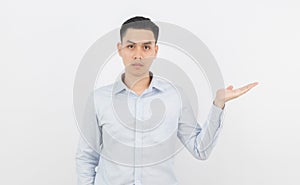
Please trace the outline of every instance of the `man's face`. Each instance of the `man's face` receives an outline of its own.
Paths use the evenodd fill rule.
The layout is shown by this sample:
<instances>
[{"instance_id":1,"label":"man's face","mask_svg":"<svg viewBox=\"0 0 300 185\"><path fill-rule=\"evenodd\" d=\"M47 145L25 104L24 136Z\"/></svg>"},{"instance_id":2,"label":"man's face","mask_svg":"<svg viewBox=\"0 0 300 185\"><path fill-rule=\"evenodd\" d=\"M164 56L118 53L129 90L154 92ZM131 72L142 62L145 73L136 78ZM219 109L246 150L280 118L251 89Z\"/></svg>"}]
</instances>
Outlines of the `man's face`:
<instances>
[{"instance_id":1,"label":"man's face","mask_svg":"<svg viewBox=\"0 0 300 185\"><path fill-rule=\"evenodd\" d=\"M121 42L122 43L118 43L118 50L119 56L123 59L123 63L125 67L125 72L135 76L140 76L148 74L150 66L157 55L158 47L155 43L155 38L153 32L149 30L141 29L134 29L128 28Z\"/></svg>"}]
</instances>

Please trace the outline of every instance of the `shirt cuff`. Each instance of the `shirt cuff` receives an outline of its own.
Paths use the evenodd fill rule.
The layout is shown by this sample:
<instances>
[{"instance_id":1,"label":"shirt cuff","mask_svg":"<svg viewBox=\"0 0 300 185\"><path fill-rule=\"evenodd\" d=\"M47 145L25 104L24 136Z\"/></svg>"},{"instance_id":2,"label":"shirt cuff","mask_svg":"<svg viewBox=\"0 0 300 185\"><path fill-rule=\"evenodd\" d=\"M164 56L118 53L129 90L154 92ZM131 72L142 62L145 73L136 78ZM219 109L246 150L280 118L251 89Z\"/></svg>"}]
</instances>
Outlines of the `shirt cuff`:
<instances>
[{"instance_id":1,"label":"shirt cuff","mask_svg":"<svg viewBox=\"0 0 300 185\"><path fill-rule=\"evenodd\" d=\"M223 123L222 125L223 121L223 115L225 107L225 105L223 109L219 107L214 104L213 103L210 111L210 120L214 122L215 123L219 124L219 127L222 127Z\"/></svg>"}]
</instances>

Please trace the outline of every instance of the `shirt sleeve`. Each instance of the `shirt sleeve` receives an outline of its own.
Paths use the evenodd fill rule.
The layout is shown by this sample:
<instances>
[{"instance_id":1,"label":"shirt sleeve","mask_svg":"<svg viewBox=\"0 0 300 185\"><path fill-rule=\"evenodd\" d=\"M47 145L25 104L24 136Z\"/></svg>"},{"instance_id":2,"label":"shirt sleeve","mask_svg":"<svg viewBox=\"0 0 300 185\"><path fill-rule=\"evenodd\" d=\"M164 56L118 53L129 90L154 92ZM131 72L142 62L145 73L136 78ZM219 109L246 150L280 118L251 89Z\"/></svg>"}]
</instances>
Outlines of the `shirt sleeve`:
<instances>
[{"instance_id":1,"label":"shirt sleeve","mask_svg":"<svg viewBox=\"0 0 300 185\"><path fill-rule=\"evenodd\" d=\"M81 136L79 139L76 155L77 176L77 184L80 185L94 185L94 181L96 173L95 169L98 165L98 162L100 158L100 155L91 148Z\"/></svg>"},{"instance_id":2,"label":"shirt sleeve","mask_svg":"<svg viewBox=\"0 0 300 185\"><path fill-rule=\"evenodd\" d=\"M210 155L215 145L221 129L223 126L222 121L223 123L223 114L224 110L218 107L212 103L212 105L207 119L202 128L201 126L200 126L195 117L192 109L187 97L181 89L181 101L182 99L181 113L179 118L177 135L180 140L183 144L196 159L202 160L206 160Z\"/></svg>"},{"instance_id":3,"label":"shirt sleeve","mask_svg":"<svg viewBox=\"0 0 300 185\"><path fill-rule=\"evenodd\" d=\"M94 185L95 176L97 171L95 170L98 165L100 157L100 153L97 148L101 145L102 141L102 132L101 128L98 123L98 118L94 104L94 98L92 93L88 99L81 122L78 123L80 134L79 142L78 143L76 153L76 159L77 181L77 185Z\"/></svg>"}]
</instances>

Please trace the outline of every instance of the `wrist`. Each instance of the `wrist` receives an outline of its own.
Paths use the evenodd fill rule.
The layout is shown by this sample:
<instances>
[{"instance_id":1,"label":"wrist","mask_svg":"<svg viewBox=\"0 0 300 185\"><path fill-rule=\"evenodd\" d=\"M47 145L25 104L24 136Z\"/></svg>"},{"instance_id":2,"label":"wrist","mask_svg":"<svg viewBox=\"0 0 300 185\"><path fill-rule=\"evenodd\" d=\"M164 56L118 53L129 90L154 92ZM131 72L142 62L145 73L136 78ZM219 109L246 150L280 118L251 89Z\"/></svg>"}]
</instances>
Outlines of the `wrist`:
<instances>
[{"instance_id":1,"label":"wrist","mask_svg":"<svg viewBox=\"0 0 300 185\"><path fill-rule=\"evenodd\" d=\"M214 105L222 109L224 109L225 105L225 102L220 101L216 100L214 100L213 103Z\"/></svg>"}]
</instances>

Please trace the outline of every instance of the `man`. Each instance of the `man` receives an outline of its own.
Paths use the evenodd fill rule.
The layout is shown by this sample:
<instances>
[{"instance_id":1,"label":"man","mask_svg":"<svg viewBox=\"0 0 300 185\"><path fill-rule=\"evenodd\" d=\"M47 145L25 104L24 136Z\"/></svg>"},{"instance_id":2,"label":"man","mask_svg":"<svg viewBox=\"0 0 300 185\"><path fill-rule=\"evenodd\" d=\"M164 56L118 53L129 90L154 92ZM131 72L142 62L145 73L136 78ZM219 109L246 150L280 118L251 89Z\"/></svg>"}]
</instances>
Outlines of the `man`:
<instances>
[{"instance_id":1,"label":"man","mask_svg":"<svg viewBox=\"0 0 300 185\"><path fill-rule=\"evenodd\" d=\"M93 139L84 138L89 135L86 131L80 139L76 156L78 179L78 185L161 185L173 185L178 184L173 168L173 157L176 152L175 139L176 136L195 158L202 160L207 159L216 143L217 138L221 128L223 110L227 101L239 97L258 84L254 83L234 90L232 85L217 91L207 121L202 129L197 122L190 105L181 88L153 74L149 69L158 52L158 47L157 43L159 28L148 18L137 16L125 21L120 30L121 42L117 44L118 52L123 61L125 71L116 83L99 88L90 96L85 117L86 128L94 128L89 132L97 137Z\"/></svg>"}]
</instances>

